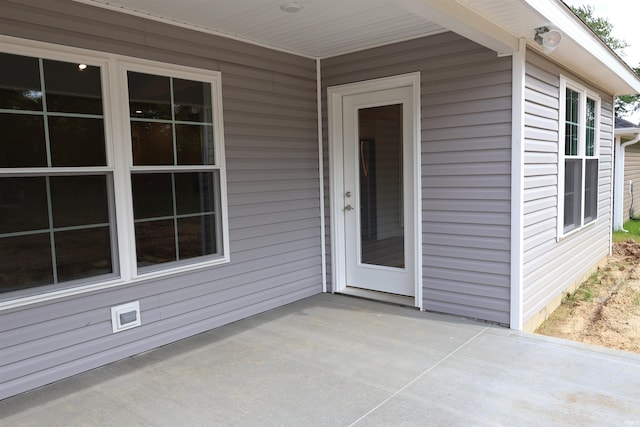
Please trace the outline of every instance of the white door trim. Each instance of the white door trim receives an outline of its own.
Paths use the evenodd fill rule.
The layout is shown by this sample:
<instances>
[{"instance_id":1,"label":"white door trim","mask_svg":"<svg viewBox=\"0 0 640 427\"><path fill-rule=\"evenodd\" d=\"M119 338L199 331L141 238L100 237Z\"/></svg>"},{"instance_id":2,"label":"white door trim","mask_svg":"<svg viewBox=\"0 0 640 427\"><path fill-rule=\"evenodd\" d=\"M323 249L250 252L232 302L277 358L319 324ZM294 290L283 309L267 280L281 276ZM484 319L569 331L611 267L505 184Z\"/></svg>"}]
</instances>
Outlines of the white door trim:
<instances>
[{"instance_id":1,"label":"white door trim","mask_svg":"<svg viewBox=\"0 0 640 427\"><path fill-rule=\"evenodd\" d=\"M422 220L421 197L421 153L420 72L412 73L331 87L327 88L329 168L331 245L332 285L333 292L340 292L346 290L346 271L345 224L343 212L343 172L344 168L343 159L343 96L408 86L412 88L414 101L413 157L414 161L413 174L414 189L413 194L413 205L414 231L415 235L413 252L415 269L414 274L415 292L414 305L422 310Z\"/></svg>"}]
</instances>

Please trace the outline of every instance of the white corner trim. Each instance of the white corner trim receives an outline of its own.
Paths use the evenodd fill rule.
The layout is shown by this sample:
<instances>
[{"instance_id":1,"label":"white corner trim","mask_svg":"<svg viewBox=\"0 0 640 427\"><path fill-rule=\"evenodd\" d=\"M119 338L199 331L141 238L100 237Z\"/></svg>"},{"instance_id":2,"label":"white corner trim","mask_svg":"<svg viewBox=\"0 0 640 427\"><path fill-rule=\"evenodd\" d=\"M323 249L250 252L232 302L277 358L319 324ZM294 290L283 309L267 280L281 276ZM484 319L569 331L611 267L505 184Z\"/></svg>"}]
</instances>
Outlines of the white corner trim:
<instances>
[{"instance_id":1,"label":"white corner trim","mask_svg":"<svg viewBox=\"0 0 640 427\"><path fill-rule=\"evenodd\" d=\"M510 295L510 329L522 330L524 325L523 313L524 307L523 289L524 285L524 160L525 146L525 89L526 67L526 39L519 39L519 50L512 55L512 125L511 178L511 254L510 262L511 266L510 280L511 284Z\"/></svg>"},{"instance_id":2,"label":"white corner trim","mask_svg":"<svg viewBox=\"0 0 640 427\"><path fill-rule=\"evenodd\" d=\"M316 77L317 119L318 147L318 154L319 188L320 218L321 262L322 286L323 292L327 293L326 243L326 234L324 192L324 170L323 147L322 111L322 97L321 74L321 63L320 59L316 59Z\"/></svg>"}]
</instances>

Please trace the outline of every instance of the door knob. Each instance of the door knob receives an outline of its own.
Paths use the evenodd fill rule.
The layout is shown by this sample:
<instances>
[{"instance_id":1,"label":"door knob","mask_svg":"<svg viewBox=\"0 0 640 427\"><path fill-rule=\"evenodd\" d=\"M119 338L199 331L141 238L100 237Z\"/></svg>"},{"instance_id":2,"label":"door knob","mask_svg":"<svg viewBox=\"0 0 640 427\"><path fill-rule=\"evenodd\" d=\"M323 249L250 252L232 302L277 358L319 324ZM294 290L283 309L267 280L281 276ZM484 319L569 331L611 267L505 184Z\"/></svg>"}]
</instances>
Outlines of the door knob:
<instances>
[{"instance_id":1,"label":"door knob","mask_svg":"<svg viewBox=\"0 0 640 427\"><path fill-rule=\"evenodd\" d=\"M349 211L353 210L352 206L350 205L346 205L344 209L345 211Z\"/></svg>"}]
</instances>

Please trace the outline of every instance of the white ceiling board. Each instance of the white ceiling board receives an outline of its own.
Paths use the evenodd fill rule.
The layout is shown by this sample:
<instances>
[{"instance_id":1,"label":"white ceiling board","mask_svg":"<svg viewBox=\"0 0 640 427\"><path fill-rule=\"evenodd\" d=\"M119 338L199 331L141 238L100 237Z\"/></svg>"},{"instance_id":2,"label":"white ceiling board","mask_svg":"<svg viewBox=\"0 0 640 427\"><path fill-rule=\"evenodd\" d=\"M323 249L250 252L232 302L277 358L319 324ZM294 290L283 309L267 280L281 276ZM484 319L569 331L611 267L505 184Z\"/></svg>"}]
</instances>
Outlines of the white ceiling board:
<instances>
[{"instance_id":1,"label":"white ceiling board","mask_svg":"<svg viewBox=\"0 0 640 427\"><path fill-rule=\"evenodd\" d=\"M86 3L114 7L201 28L307 56L322 58L444 31L442 27L420 17L388 0L299 0L304 9L296 13L284 13L279 7L288 0L81 0Z\"/></svg>"}]
</instances>

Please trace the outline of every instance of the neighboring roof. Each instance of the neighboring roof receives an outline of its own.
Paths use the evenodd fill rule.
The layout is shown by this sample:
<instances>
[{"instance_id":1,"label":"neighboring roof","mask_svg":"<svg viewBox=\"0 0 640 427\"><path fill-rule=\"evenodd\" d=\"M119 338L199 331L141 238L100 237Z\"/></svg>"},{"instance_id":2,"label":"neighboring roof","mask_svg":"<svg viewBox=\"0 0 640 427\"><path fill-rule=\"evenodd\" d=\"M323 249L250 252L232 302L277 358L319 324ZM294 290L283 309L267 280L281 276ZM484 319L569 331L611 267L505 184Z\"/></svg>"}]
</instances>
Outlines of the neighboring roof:
<instances>
[{"instance_id":1,"label":"neighboring roof","mask_svg":"<svg viewBox=\"0 0 640 427\"><path fill-rule=\"evenodd\" d=\"M635 124L622 118L616 117L615 120L615 126L614 133L616 137L621 137L622 141L634 139L640 134L640 125Z\"/></svg>"},{"instance_id":2,"label":"neighboring roof","mask_svg":"<svg viewBox=\"0 0 640 427\"><path fill-rule=\"evenodd\" d=\"M192 0L170 1L146 0L74 0L86 4L118 10L123 12L230 37L312 58L325 58L449 30L455 32L503 55L509 55L519 49L519 40L524 39L529 47L541 51L540 47L534 40L535 28L549 26L563 33L563 41L549 57L613 95L640 93L640 81L632 69L574 14L568 6L560 0L300 0ZM297 13L283 12L279 7L290 3L297 3L304 7Z\"/></svg>"},{"instance_id":3,"label":"neighboring roof","mask_svg":"<svg viewBox=\"0 0 640 427\"><path fill-rule=\"evenodd\" d=\"M615 117L615 127L616 129L623 128L638 128L638 125L624 119L617 117Z\"/></svg>"}]
</instances>

